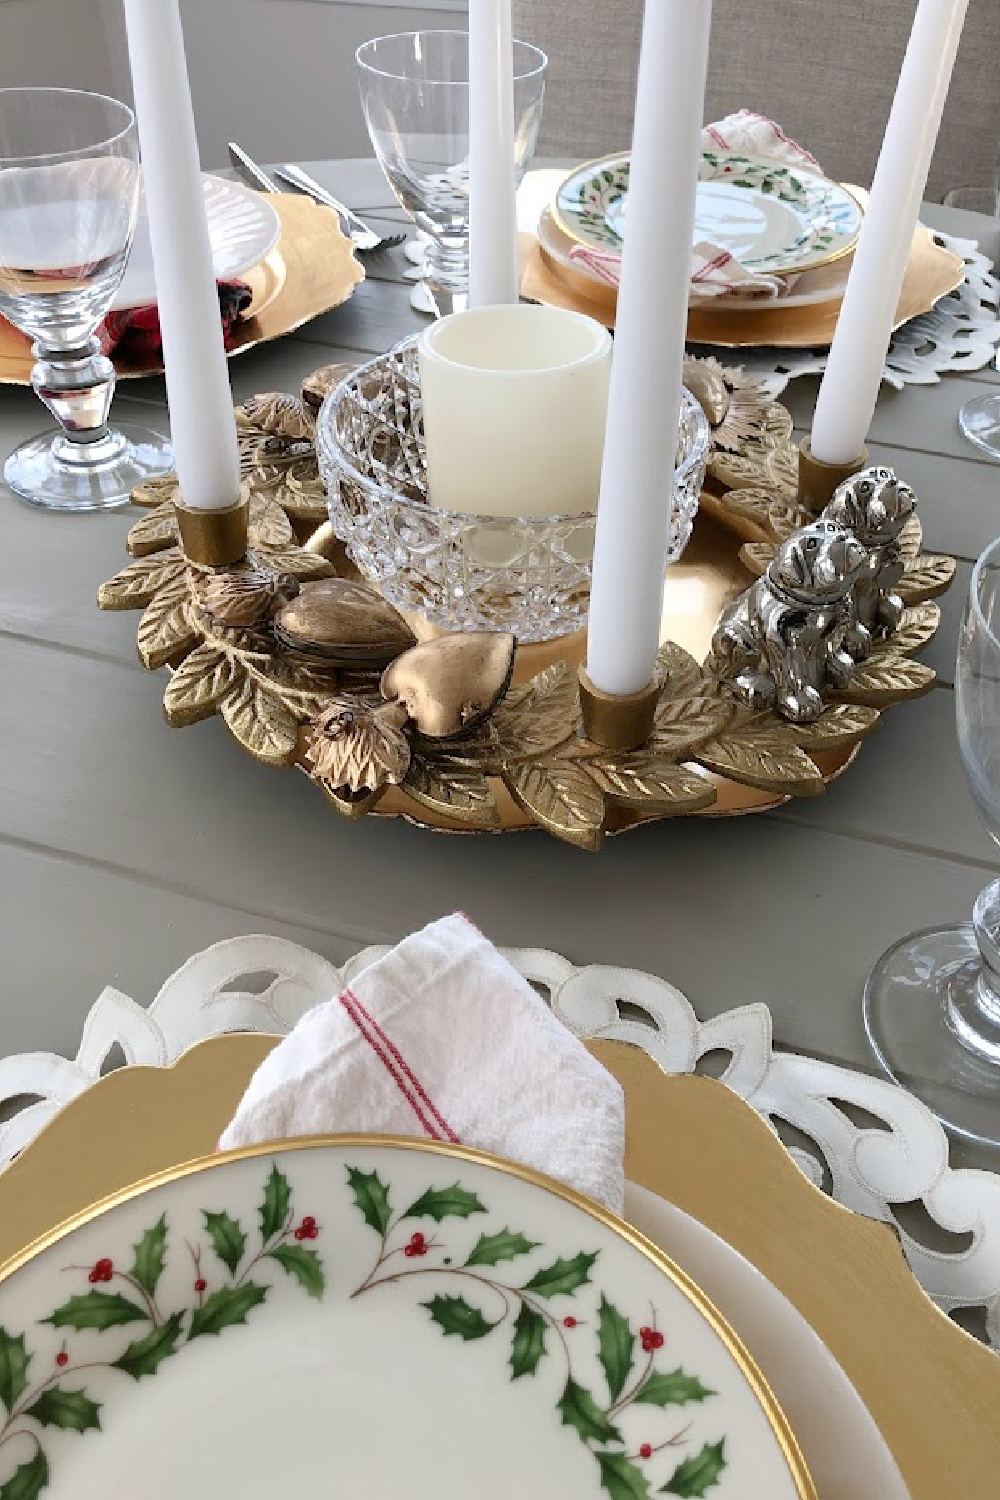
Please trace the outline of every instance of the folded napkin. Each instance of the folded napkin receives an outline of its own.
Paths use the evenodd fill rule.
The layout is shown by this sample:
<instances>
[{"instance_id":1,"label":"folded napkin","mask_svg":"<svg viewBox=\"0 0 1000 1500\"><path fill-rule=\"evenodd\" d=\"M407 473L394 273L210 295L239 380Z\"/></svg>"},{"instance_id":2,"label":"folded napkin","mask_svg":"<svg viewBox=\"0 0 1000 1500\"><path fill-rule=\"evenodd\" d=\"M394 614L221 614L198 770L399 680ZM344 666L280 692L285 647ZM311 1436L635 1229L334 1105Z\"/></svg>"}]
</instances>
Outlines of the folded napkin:
<instances>
[{"instance_id":1,"label":"folded napkin","mask_svg":"<svg viewBox=\"0 0 1000 1500\"><path fill-rule=\"evenodd\" d=\"M621 1213L624 1195L624 1104L621 1086L553 1015L538 994L466 917L453 914L412 935L357 976L349 988L308 1012L258 1069L218 1146L225 1150L288 1136L331 1133L377 1133L422 1136L483 1149L546 1173Z\"/></svg>"},{"instance_id":2,"label":"folded napkin","mask_svg":"<svg viewBox=\"0 0 1000 1500\"><path fill-rule=\"evenodd\" d=\"M116 351L136 357L161 354L162 344L157 306L154 304L110 312L96 330L103 354L109 356ZM233 328L250 305L252 298L251 288L241 281L231 280L218 282L220 313L225 344L228 350Z\"/></svg>"},{"instance_id":3,"label":"folded napkin","mask_svg":"<svg viewBox=\"0 0 1000 1500\"><path fill-rule=\"evenodd\" d=\"M787 137L774 121L748 110L741 110L703 128L701 142L702 150L721 149L819 170L819 164L812 156ZM772 299L787 293L797 277L762 274L745 268L727 250L703 240L694 246L692 257L692 295L701 298L735 295ZM570 259L584 267L600 280L613 287L619 284L621 265L620 252L579 245L570 249Z\"/></svg>"}]
</instances>

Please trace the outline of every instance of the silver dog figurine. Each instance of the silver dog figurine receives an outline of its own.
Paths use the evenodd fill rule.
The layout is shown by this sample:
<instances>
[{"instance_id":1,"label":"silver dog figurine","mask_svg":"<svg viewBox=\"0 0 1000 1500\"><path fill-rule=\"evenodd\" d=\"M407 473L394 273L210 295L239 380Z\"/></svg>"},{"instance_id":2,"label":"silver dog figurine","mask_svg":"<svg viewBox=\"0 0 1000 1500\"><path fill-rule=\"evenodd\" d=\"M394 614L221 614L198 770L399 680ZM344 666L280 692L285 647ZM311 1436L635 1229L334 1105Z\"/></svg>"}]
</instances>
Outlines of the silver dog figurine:
<instances>
[{"instance_id":1,"label":"silver dog figurine","mask_svg":"<svg viewBox=\"0 0 1000 1500\"><path fill-rule=\"evenodd\" d=\"M736 696L753 709L773 709L794 723L810 723L822 713L824 686L845 686L855 664L844 643L852 620L851 592L868 562L864 546L840 526L821 518L795 534L783 544L765 573L723 613L713 639L714 668L718 675L731 683Z\"/></svg>"},{"instance_id":2,"label":"silver dog figurine","mask_svg":"<svg viewBox=\"0 0 1000 1500\"><path fill-rule=\"evenodd\" d=\"M865 547L868 561L855 585L853 595L853 615L846 638L846 648L855 661L862 661L869 655L875 638L891 635L899 625L904 609L903 602L894 590L903 575L904 567L899 537L908 518L917 507L914 492L887 467L871 467L856 474L839 486L821 516L846 529Z\"/></svg>"}]
</instances>

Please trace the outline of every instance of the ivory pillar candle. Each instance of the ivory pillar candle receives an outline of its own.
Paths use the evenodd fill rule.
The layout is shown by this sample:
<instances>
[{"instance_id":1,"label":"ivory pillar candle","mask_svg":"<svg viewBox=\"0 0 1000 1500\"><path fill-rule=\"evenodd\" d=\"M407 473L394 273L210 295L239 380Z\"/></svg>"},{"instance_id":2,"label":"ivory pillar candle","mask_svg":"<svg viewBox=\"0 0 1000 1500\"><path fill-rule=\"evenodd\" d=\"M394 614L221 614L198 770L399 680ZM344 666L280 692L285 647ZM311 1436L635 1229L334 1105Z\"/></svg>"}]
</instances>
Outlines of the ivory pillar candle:
<instances>
[{"instance_id":1,"label":"ivory pillar candle","mask_svg":"<svg viewBox=\"0 0 1000 1500\"><path fill-rule=\"evenodd\" d=\"M902 284L969 0L920 0L906 51L824 377L817 398L810 443L813 457L830 464L848 463L862 451L874 412Z\"/></svg>"},{"instance_id":2,"label":"ivory pillar candle","mask_svg":"<svg viewBox=\"0 0 1000 1500\"><path fill-rule=\"evenodd\" d=\"M469 0L469 224L469 307L518 302L518 272L515 191L513 50L510 0Z\"/></svg>"},{"instance_id":3,"label":"ivory pillar candle","mask_svg":"<svg viewBox=\"0 0 1000 1500\"><path fill-rule=\"evenodd\" d=\"M711 10L711 0L646 0L631 156L627 220L617 306L616 331L596 532L587 656L587 676L602 693L625 696L643 690L653 677L659 640L678 425Z\"/></svg>"},{"instance_id":4,"label":"ivory pillar candle","mask_svg":"<svg viewBox=\"0 0 1000 1500\"><path fill-rule=\"evenodd\" d=\"M183 499L191 509L226 509L240 501L240 473L236 429L206 215L192 103L177 0L123 0L157 291L157 301L175 460Z\"/></svg>"}]
</instances>

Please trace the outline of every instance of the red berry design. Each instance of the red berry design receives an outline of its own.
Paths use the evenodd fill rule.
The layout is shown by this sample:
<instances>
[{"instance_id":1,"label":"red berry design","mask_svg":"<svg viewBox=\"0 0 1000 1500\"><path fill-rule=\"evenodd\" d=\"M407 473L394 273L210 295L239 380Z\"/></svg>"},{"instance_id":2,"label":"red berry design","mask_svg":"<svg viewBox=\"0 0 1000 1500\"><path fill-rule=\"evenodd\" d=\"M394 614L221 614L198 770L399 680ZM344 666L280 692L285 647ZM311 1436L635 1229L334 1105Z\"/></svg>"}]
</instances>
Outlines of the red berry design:
<instances>
[{"instance_id":1,"label":"red berry design","mask_svg":"<svg viewBox=\"0 0 1000 1500\"><path fill-rule=\"evenodd\" d=\"M89 1274L89 1280L91 1283L108 1282L112 1279L113 1273L113 1262L107 1258L103 1258L98 1260Z\"/></svg>"},{"instance_id":2,"label":"red berry design","mask_svg":"<svg viewBox=\"0 0 1000 1500\"><path fill-rule=\"evenodd\" d=\"M652 1447L650 1443L646 1442L641 1445L639 1450L640 1458L647 1459L652 1456Z\"/></svg>"},{"instance_id":3,"label":"red berry design","mask_svg":"<svg viewBox=\"0 0 1000 1500\"><path fill-rule=\"evenodd\" d=\"M570 1315L563 1318L563 1326L568 1329L574 1329L577 1325L577 1319Z\"/></svg>"},{"instance_id":4,"label":"red berry design","mask_svg":"<svg viewBox=\"0 0 1000 1500\"><path fill-rule=\"evenodd\" d=\"M294 1230L294 1237L300 1242L307 1239L315 1239L318 1235L318 1228L314 1216L305 1216L298 1227Z\"/></svg>"},{"instance_id":5,"label":"red berry design","mask_svg":"<svg viewBox=\"0 0 1000 1500\"><path fill-rule=\"evenodd\" d=\"M316 1219L312 1216L305 1216L302 1221L302 1228L307 1231L307 1232L316 1228Z\"/></svg>"},{"instance_id":6,"label":"red berry design","mask_svg":"<svg viewBox=\"0 0 1000 1500\"><path fill-rule=\"evenodd\" d=\"M428 1247L423 1233L417 1231L412 1234L409 1244L404 1249L404 1253L409 1257L426 1255Z\"/></svg>"},{"instance_id":7,"label":"red berry design","mask_svg":"<svg viewBox=\"0 0 1000 1500\"><path fill-rule=\"evenodd\" d=\"M68 1362L69 1357L66 1351L60 1351L56 1356L56 1364L61 1367L65 1366Z\"/></svg>"},{"instance_id":8,"label":"red berry design","mask_svg":"<svg viewBox=\"0 0 1000 1500\"><path fill-rule=\"evenodd\" d=\"M194 1284L194 1290L201 1295L207 1288L207 1281L203 1278L199 1277Z\"/></svg>"},{"instance_id":9,"label":"red berry design","mask_svg":"<svg viewBox=\"0 0 1000 1500\"><path fill-rule=\"evenodd\" d=\"M664 1336L656 1330L648 1327L640 1328L640 1336L643 1352L650 1353L662 1347L664 1343Z\"/></svg>"}]
</instances>

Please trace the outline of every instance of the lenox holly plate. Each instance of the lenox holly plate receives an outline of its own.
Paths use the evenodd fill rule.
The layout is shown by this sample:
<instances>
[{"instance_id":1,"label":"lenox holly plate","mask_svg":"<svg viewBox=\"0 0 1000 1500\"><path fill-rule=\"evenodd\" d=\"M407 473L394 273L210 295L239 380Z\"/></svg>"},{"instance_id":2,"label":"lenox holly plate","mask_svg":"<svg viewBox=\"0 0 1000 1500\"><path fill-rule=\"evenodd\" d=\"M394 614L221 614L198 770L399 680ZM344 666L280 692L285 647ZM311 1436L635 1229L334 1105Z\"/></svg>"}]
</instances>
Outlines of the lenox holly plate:
<instances>
[{"instance_id":1,"label":"lenox holly plate","mask_svg":"<svg viewBox=\"0 0 1000 1500\"><path fill-rule=\"evenodd\" d=\"M767 274L795 274L832 262L854 249L860 230L863 209L848 189L814 171L773 160L720 150L702 150L696 202L695 239L724 249L748 269ZM552 211L558 225L577 243L603 250L620 251L626 234L629 156L620 155L578 167L558 187Z\"/></svg>"},{"instance_id":2,"label":"lenox holly plate","mask_svg":"<svg viewBox=\"0 0 1000 1500\"><path fill-rule=\"evenodd\" d=\"M814 1492L787 1424L745 1350L693 1283L635 1231L545 1179L457 1148L368 1138L286 1143L191 1164L107 1201L0 1271L0 1495L5 1500L93 1500L142 1494L144 1500L327 1495L502 1500L645 1500L655 1495L733 1500L814 1500Z\"/></svg>"}]
</instances>

